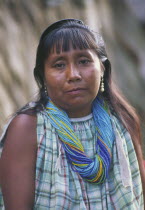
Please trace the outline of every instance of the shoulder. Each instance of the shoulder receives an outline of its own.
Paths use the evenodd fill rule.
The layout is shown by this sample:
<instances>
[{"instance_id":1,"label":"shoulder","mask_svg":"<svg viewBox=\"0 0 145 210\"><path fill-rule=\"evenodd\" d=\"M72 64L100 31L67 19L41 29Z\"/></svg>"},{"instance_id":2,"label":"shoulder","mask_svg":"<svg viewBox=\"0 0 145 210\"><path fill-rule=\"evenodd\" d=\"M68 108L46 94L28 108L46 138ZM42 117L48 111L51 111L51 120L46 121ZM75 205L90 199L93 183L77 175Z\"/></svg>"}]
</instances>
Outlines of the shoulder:
<instances>
[{"instance_id":1,"label":"shoulder","mask_svg":"<svg viewBox=\"0 0 145 210\"><path fill-rule=\"evenodd\" d=\"M14 118L11 122L7 130L6 136L8 135L12 135L19 134L21 132L26 135L29 133L29 134L35 131L36 129L37 119L36 115L20 114L15 117Z\"/></svg>"},{"instance_id":2,"label":"shoulder","mask_svg":"<svg viewBox=\"0 0 145 210\"><path fill-rule=\"evenodd\" d=\"M23 130L27 130L27 128L30 132L32 128L33 129L36 128L37 118L37 116L36 115L20 114L16 116L12 121L9 126L8 131L10 132L11 130L15 130L16 132L20 130L18 129Z\"/></svg>"},{"instance_id":3,"label":"shoulder","mask_svg":"<svg viewBox=\"0 0 145 210\"><path fill-rule=\"evenodd\" d=\"M123 122L118 115L114 112L111 113L111 118L112 122L118 130L120 134L125 135L127 132L128 134L128 132L124 124L123 123Z\"/></svg>"},{"instance_id":4,"label":"shoulder","mask_svg":"<svg viewBox=\"0 0 145 210\"><path fill-rule=\"evenodd\" d=\"M19 114L12 120L7 129L4 139L4 144L3 153L9 153L13 152L13 154L17 154L18 152L21 156L21 154L26 154L31 150L35 150L37 147L36 127L37 123L37 118L35 115Z\"/></svg>"}]
</instances>

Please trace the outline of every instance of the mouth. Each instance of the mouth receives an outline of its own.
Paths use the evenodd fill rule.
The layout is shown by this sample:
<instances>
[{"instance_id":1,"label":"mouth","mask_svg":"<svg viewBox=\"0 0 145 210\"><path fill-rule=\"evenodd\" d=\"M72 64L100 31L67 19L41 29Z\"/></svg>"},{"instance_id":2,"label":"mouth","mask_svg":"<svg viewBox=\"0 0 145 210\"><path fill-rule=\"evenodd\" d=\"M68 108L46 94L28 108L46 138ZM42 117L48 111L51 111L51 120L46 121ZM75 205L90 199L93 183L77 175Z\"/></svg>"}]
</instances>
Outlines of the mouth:
<instances>
[{"instance_id":1,"label":"mouth","mask_svg":"<svg viewBox=\"0 0 145 210\"><path fill-rule=\"evenodd\" d=\"M67 93L71 92L74 92L86 90L85 88L75 88L71 89L65 92L69 92Z\"/></svg>"},{"instance_id":2,"label":"mouth","mask_svg":"<svg viewBox=\"0 0 145 210\"><path fill-rule=\"evenodd\" d=\"M71 95L79 95L83 93L83 91L84 93L86 89L84 88L75 88L71 89L65 92L68 94Z\"/></svg>"}]
</instances>

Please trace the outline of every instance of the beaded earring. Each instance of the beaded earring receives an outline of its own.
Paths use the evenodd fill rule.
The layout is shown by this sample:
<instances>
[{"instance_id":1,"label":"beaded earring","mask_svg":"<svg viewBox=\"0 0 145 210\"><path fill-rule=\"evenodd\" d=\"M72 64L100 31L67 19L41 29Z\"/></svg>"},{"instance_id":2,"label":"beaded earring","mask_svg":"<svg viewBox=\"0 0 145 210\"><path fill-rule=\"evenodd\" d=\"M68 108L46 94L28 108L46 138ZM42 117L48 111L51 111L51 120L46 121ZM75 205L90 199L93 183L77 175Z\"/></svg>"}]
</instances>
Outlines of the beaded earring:
<instances>
[{"instance_id":1,"label":"beaded earring","mask_svg":"<svg viewBox=\"0 0 145 210\"><path fill-rule=\"evenodd\" d=\"M100 90L102 93L103 93L105 89L104 88L104 79L102 75L101 77Z\"/></svg>"},{"instance_id":2,"label":"beaded earring","mask_svg":"<svg viewBox=\"0 0 145 210\"><path fill-rule=\"evenodd\" d=\"M45 85L44 90L46 96L47 98L48 94L46 86Z\"/></svg>"}]
</instances>

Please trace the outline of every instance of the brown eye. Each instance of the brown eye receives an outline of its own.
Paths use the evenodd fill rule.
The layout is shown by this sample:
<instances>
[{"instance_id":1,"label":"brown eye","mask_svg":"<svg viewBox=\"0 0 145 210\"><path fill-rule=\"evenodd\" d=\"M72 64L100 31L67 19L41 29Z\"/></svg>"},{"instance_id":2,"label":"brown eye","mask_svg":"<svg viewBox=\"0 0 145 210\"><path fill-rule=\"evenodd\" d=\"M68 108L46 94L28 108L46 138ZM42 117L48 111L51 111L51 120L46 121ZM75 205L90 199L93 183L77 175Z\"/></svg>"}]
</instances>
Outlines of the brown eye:
<instances>
[{"instance_id":1,"label":"brown eye","mask_svg":"<svg viewBox=\"0 0 145 210\"><path fill-rule=\"evenodd\" d=\"M85 65L90 63L90 60L88 59L83 59L79 61L79 64L81 64Z\"/></svg>"},{"instance_id":2,"label":"brown eye","mask_svg":"<svg viewBox=\"0 0 145 210\"><path fill-rule=\"evenodd\" d=\"M58 63L54 65L54 68L59 69L61 69L65 67L65 64L63 63Z\"/></svg>"}]
</instances>

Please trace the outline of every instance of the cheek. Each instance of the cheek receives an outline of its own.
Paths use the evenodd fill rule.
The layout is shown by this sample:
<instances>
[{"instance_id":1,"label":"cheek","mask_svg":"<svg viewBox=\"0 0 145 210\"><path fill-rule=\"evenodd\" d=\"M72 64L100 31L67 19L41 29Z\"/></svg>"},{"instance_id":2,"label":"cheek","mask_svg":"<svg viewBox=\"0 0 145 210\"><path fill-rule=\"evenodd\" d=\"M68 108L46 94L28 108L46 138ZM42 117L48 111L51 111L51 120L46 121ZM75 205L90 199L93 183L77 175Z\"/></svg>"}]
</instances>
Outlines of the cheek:
<instances>
[{"instance_id":1,"label":"cheek","mask_svg":"<svg viewBox=\"0 0 145 210\"><path fill-rule=\"evenodd\" d=\"M101 71L99 70L93 69L89 71L88 74L87 76L86 74L86 78L88 79L91 86L92 87L94 87L94 89L98 89L98 88L100 85L101 75Z\"/></svg>"},{"instance_id":2,"label":"cheek","mask_svg":"<svg viewBox=\"0 0 145 210\"><path fill-rule=\"evenodd\" d=\"M101 78L101 72L96 70L96 72L95 70L91 76L90 81L90 91L91 95L95 98L97 95L99 91Z\"/></svg>"},{"instance_id":3,"label":"cheek","mask_svg":"<svg viewBox=\"0 0 145 210\"><path fill-rule=\"evenodd\" d=\"M55 87L56 85L57 83L57 86L60 82L60 77L59 77L53 73L51 72L46 72L44 76L45 76L45 82L48 87Z\"/></svg>"},{"instance_id":4,"label":"cheek","mask_svg":"<svg viewBox=\"0 0 145 210\"><path fill-rule=\"evenodd\" d=\"M95 79L92 79L93 83L92 81L92 88L95 93L98 94L100 86L100 76L96 75L97 76L93 78Z\"/></svg>"},{"instance_id":5,"label":"cheek","mask_svg":"<svg viewBox=\"0 0 145 210\"><path fill-rule=\"evenodd\" d=\"M62 75L58 75L50 73L47 72L45 75L45 81L47 89L48 94L51 98L52 99L57 97L61 95L62 93L63 88L64 84L64 79L60 76Z\"/></svg>"}]
</instances>

